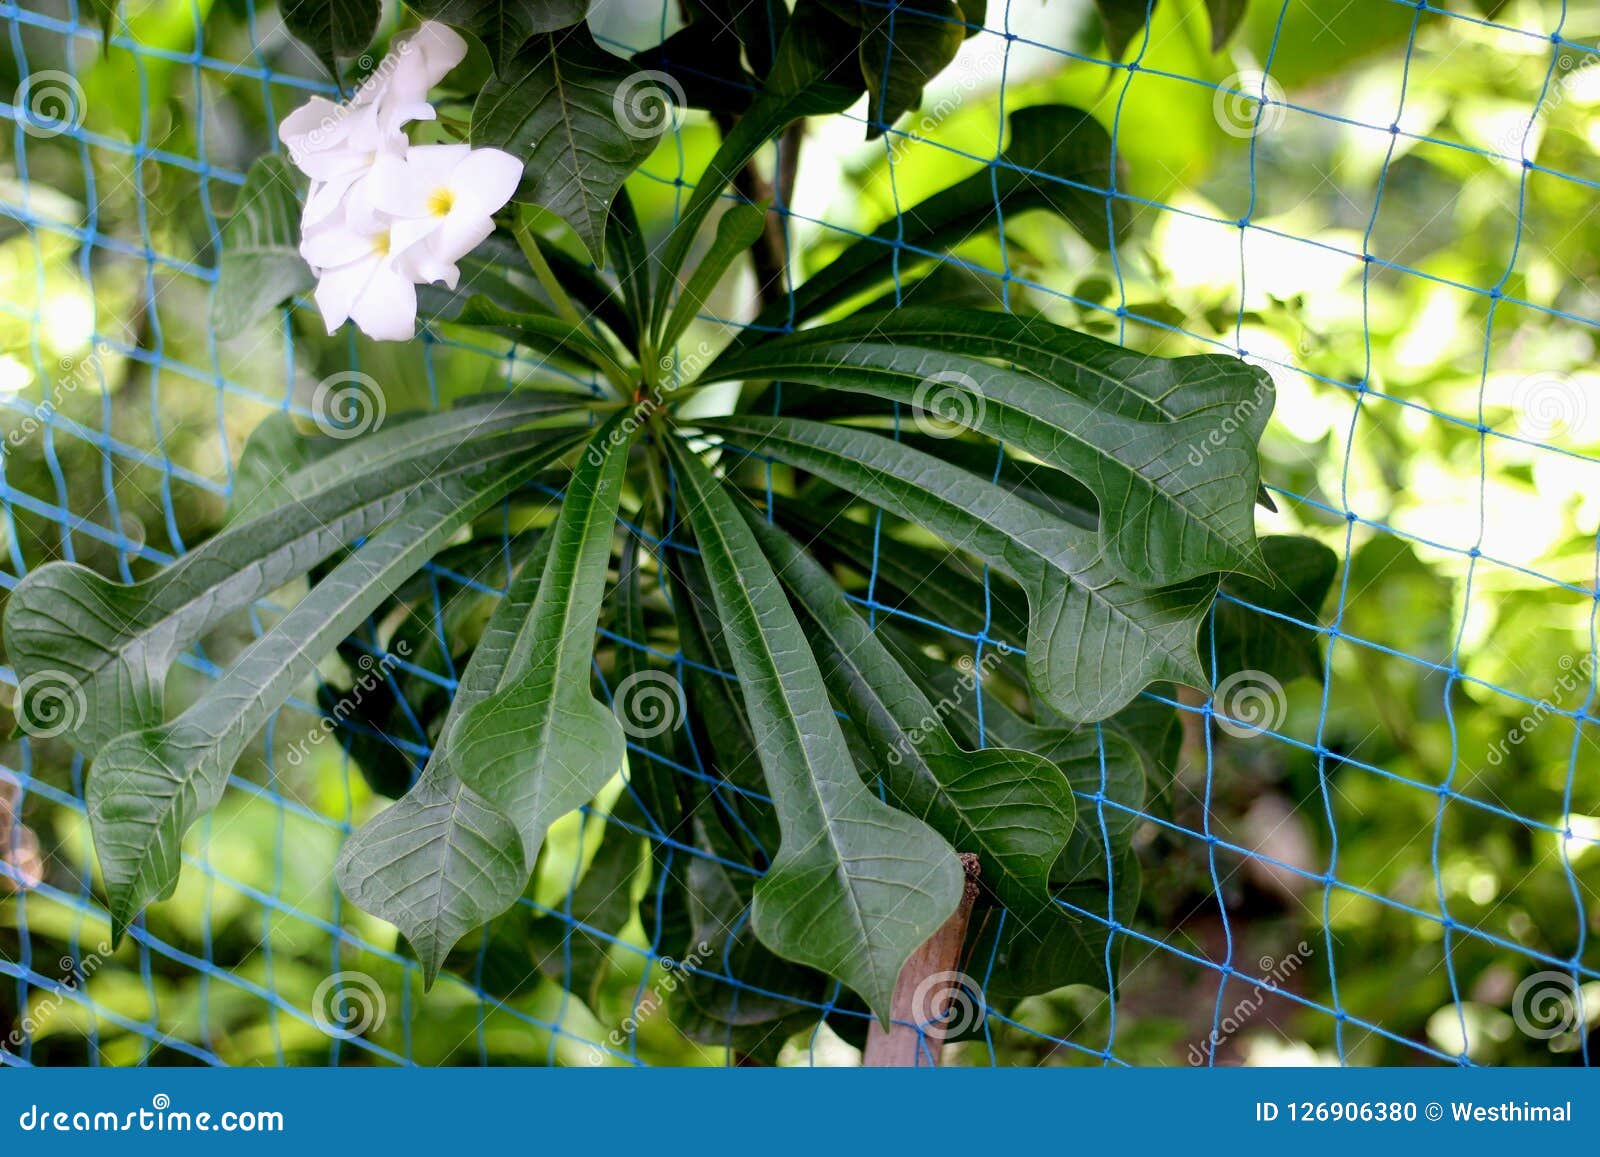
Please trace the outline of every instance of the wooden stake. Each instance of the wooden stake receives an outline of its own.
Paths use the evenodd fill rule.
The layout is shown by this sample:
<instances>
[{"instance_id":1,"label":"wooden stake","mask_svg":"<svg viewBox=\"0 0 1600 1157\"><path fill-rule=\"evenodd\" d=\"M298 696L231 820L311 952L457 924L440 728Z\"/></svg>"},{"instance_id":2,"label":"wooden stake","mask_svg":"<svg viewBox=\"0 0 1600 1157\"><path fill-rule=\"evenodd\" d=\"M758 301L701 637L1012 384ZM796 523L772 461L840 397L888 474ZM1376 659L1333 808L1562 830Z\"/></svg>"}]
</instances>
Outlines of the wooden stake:
<instances>
[{"instance_id":1,"label":"wooden stake","mask_svg":"<svg viewBox=\"0 0 1600 1157\"><path fill-rule=\"evenodd\" d=\"M908 960L898 978L892 999L892 1026L886 1032L875 1017L869 1025L862 1067L923 1067L938 1066L953 1001L968 1002L980 997L957 969L971 913L978 895L978 860L975 854L960 854L967 875L963 895L954 914Z\"/></svg>"}]
</instances>

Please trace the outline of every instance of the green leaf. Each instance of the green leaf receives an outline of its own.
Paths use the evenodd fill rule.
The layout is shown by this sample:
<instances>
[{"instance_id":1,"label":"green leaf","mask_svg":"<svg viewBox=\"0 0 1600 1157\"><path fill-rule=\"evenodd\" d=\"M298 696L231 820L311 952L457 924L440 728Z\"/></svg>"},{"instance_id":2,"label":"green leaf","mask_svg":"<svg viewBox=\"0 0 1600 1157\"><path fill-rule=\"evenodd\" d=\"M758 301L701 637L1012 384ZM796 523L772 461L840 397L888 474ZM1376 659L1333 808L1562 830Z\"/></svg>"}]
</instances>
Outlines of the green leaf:
<instances>
[{"instance_id":1,"label":"green leaf","mask_svg":"<svg viewBox=\"0 0 1600 1157\"><path fill-rule=\"evenodd\" d=\"M805 636L735 501L716 483L696 457L669 438L676 477L729 646L783 834L779 852L755 892L753 923L759 940L782 957L823 969L859 993L886 1024L895 983L906 960L954 911L964 887L964 872L949 845L925 824L882 803L861 783Z\"/></svg>"},{"instance_id":2,"label":"green leaf","mask_svg":"<svg viewBox=\"0 0 1600 1157\"><path fill-rule=\"evenodd\" d=\"M115 584L76 563L56 562L31 573L13 590L4 614L8 654L23 683L32 678L40 691L24 696L18 707L37 726L49 724L39 713L50 704L45 688L68 684L74 705L61 733L91 756L118 735L161 723L165 677L177 656L225 618L298 577L401 512L418 491L435 481L475 476L485 465L514 463L538 455L550 442L549 436L523 433L459 446L448 453L375 466L250 519L236 522L143 583Z\"/></svg>"},{"instance_id":3,"label":"green leaf","mask_svg":"<svg viewBox=\"0 0 1600 1157\"><path fill-rule=\"evenodd\" d=\"M718 222L714 241L686 282L680 282L678 296L663 327L660 320L667 310L668 295L664 293L657 298L656 312L659 334L656 346L663 351L671 349L699 313L734 261L754 244L764 230L767 210L765 205L740 203L727 208Z\"/></svg>"},{"instance_id":4,"label":"green leaf","mask_svg":"<svg viewBox=\"0 0 1600 1157\"><path fill-rule=\"evenodd\" d=\"M603 826L600 842L582 876L562 904L560 914L543 914L530 921L526 930L533 959L540 970L595 1008L608 973L611 948L633 912L632 882L641 865L641 838L635 833L598 815L589 820ZM625 799L618 818L637 820L641 818Z\"/></svg>"},{"instance_id":5,"label":"green leaf","mask_svg":"<svg viewBox=\"0 0 1600 1157\"><path fill-rule=\"evenodd\" d=\"M211 302L210 324L220 341L237 336L288 298L312 288L316 279L298 251L300 205L297 190L300 181L283 157L269 154L252 163L238 196L235 212L222 228L218 276Z\"/></svg>"},{"instance_id":6,"label":"green leaf","mask_svg":"<svg viewBox=\"0 0 1600 1157\"><path fill-rule=\"evenodd\" d=\"M976 693L977 677L969 658L963 686L936 705L929 701L824 569L784 533L770 526L752 509L746 518L772 565L809 619L808 638L827 652L818 658L826 681L875 756L872 766L897 806L926 821L958 849L979 855L982 885L991 886L1008 903L1037 906L1047 900L1050 872L1073 830L1075 808L1070 785L1051 761L1026 751L990 748L969 752L959 748L943 722L955 703Z\"/></svg>"},{"instance_id":7,"label":"green leaf","mask_svg":"<svg viewBox=\"0 0 1600 1157\"><path fill-rule=\"evenodd\" d=\"M788 23L765 87L726 135L692 192L663 247L662 280L676 278L687 258L697 232L735 174L790 123L802 117L844 111L862 92L861 82L838 35L843 24L817 7L801 6Z\"/></svg>"},{"instance_id":8,"label":"green leaf","mask_svg":"<svg viewBox=\"0 0 1600 1157\"><path fill-rule=\"evenodd\" d=\"M690 6L736 35L757 75L765 77L771 70L789 21L788 7L784 0L690 0Z\"/></svg>"},{"instance_id":9,"label":"green leaf","mask_svg":"<svg viewBox=\"0 0 1600 1157\"><path fill-rule=\"evenodd\" d=\"M1199 626L1216 593L1215 579L1202 579L1154 590L1129 585L1107 564L1093 535L1055 517L983 479L926 454L861 430L791 419L744 416L695 420L698 427L724 436L746 452L764 454L820 476L970 552L1015 578L1027 593L1030 615L1026 660L1032 684L1054 707L1074 720L1093 721L1112 714L1152 681L1169 680L1199 687L1209 686L1195 644Z\"/></svg>"},{"instance_id":10,"label":"green leaf","mask_svg":"<svg viewBox=\"0 0 1600 1157\"><path fill-rule=\"evenodd\" d=\"M685 722L670 715L663 719L669 725L658 731L652 726L633 738L637 753L630 750L628 784L643 813L644 826L676 840L684 836L686 812L679 790L681 777L671 765L674 750L670 741L676 726ZM637 534L627 536L619 567L619 580L614 599L616 605L614 629L621 637L637 645L619 644L614 651L613 709L618 709L617 696L632 687L660 686L663 681L675 682L650 664L644 649L649 642L640 587L640 543Z\"/></svg>"},{"instance_id":11,"label":"green leaf","mask_svg":"<svg viewBox=\"0 0 1600 1157\"><path fill-rule=\"evenodd\" d=\"M876 139L903 114L920 106L923 86L953 61L966 33L962 8L952 0L902 0L885 8L880 4L860 4L864 19L859 54L869 100L867 139Z\"/></svg>"},{"instance_id":12,"label":"green leaf","mask_svg":"<svg viewBox=\"0 0 1600 1157\"><path fill-rule=\"evenodd\" d=\"M910 271L906 267L914 254L936 254L957 246L987 228L998 228L1001 219L1042 207L1060 215L1091 244L1106 250L1114 237L1121 241L1131 229L1131 210L1126 199L1108 199L1113 161L1110 136L1087 112L1065 105L1042 105L1019 110L1009 117L1011 136L999 162L901 212L852 244L793 291L793 315L787 301L766 308L733 345L751 344L769 334L799 324Z\"/></svg>"},{"instance_id":13,"label":"green leaf","mask_svg":"<svg viewBox=\"0 0 1600 1157\"><path fill-rule=\"evenodd\" d=\"M1267 568L1275 581L1271 583L1236 575L1226 577L1214 616L1215 656L1219 676L1247 670L1263 672L1284 684L1302 675L1321 681L1324 667L1316 626L1339 567L1336 552L1313 539L1300 536L1268 536L1261 541Z\"/></svg>"},{"instance_id":14,"label":"green leaf","mask_svg":"<svg viewBox=\"0 0 1600 1157\"><path fill-rule=\"evenodd\" d=\"M702 17L673 33L658 45L635 54L631 61L641 69L664 73L677 85L689 107L704 109L725 116L739 116L747 110L759 83L744 69L741 57L742 46L733 26L718 17Z\"/></svg>"},{"instance_id":15,"label":"green leaf","mask_svg":"<svg viewBox=\"0 0 1600 1157\"><path fill-rule=\"evenodd\" d=\"M225 788L228 773L258 729L315 670L320 657L363 622L413 572L420 567L463 526L542 469L556 455L546 451L430 480L388 525L368 539L242 655L196 702L170 723L120 735L101 750L89 771L87 803L116 938L149 901L169 895L177 883L182 837L194 821L214 808Z\"/></svg>"},{"instance_id":16,"label":"green leaf","mask_svg":"<svg viewBox=\"0 0 1600 1157\"><path fill-rule=\"evenodd\" d=\"M339 80L338 59L358 56L368 47L376 31L382 7L376 0L283 0L280 9L285 25L294 36L314 52L335 80Z\"/></svg>"},{"instance_id":17,"label":"green leaf","mask_svg":"<svg viewBox=\"0 0 1600 1157\"><path fill-rule=\"evenodd\" d=\"M465 303L457 320L462 323L502 334L539 353L576 359L601 372L616 364L610 353L582 327L550 314L507 310L484 296L474 296Z\"/></svg>"},{"instance_id":18,"label":"green leaf","mask_svg":"<svg viewBox=\"0 0 1600 1157\"><path fill-rule=\"evenodd\" d=\"M646 332L652 297L649 253L646 247L646 239L627 189L623 187L612 204L610 227L606 236L608 258L616 272L627 310L636 333Z\"/></svg>"},{"instance_id":19,"label":"green leaf","mask_svg":"<svg viewBox=\"0 0 1600 1157\"><path fill-rule=\"evenodd\" d=\"M515 198L551 210L573 228L595 262L603 260L606 249L604 239L611 207L624 181L648 156L671 118L662 116L659 123L646 124L628 111L630 98L638 98L641 75L598 46L585 27L579 27L559 35L540 35L530 40L480 94L472 112L471 135L473 145L497 147L525 159L525 174Z\"/></svg>"},{"instance_id":20,"label":"green leaf","mask_svg":"<svg viewBox=\"0 0 1600 1157\"><path fill-rule=\"evenodd\" d=\"M526 662L526 646L520 638L543 578L551 539L544 535L489 619L460 680L430 760L416 783L403 797L350 837L340 855L337 872L340 888L356 906L399 927L423 964L425 983L431 986L451 948L468 932L511 908L521 895L531 873L516 825L461 780L440 753L461 716L496 692L513 662Z\"/></svg>"},{"instance_id":21,"label":"green leaf","mask_svg":"<svg viewBox=\"0 0 1600 1157\"><path fill-rule=\"evenodd\" d=\"M1206 0L1206 7L1212 31L1211 44L1211 51L1215 53L1221 50L1239 26L1247 10L1247 0Z\"/></svg>"},{"instance_id":22,"label":"green leaf","mask_svg":"<svg viewBox=\"0 0 1600 1157\"><path fill-rule=\"evenodd\" d=\"M520 48L535 35L560 31L584 23L589 0L407 0L407 7L425 19L437 20L477 37L488 49L496 74L503 76Z\"/></svg>"},{"instance_id":23,"label":"green leaf","mask_svg":"<svg viewBox=\"0 0 1600 1157\"><path fill-rule=\"evenodd\" d=\"M702 380L780 379L861 392L931 412L1016 447L1078 479L1099 498L1101 546L1123 574L1139 583L1164 586L1220 570L1264 574L1254 527L1254 500L1259 481L1254 441L1242 426L1220 424L1206 412L1182 420L1147 422L1113 414L1042 377L992 365L973 356L915 346L926 314L955 323L964 310L922 310L912 326L902 329L894 312L804 331L763 343L712 364ZM1057 329L1049 323L1034 318L1033 329Z\"/></svg>"},{"instance_id":24,"label":"green leaf","mask_svg":"<svg viewBox=\"0 0 1600 1157\"><path fill-rule=\"evenodd\" d=\"M95 23L102 33L104 43L108 49L114 33L120 0L88 0L88 10L94 15Z\"/></svg>"},{"instance_id":25,"label":"green leaf","mask_svg":"<svg viewBox=\"0 0 1600 1157\"><path fill-rule=\"evenodd\" d=\"M1019 999L1051 991L1072 984L1084 984L1115 995L1122 954L1128 935L1111 936L1110 921L1128 924L1135 913L1141 888L1141 876L1137 859L1129 853L1115 865L1113 886L1098 882L1070 886L1057 894L1058 915L1024 920L1009 912L1004 920L974 921L965 952L968 959L993 962L984 979L985 998L991 1001Z\"/></svg>"},{"instance_id":26,"label":"green leaf","mask_svg":"<svg viewBox=\"0 0 1600 1157\"><path fill-rule=\"evenodd\" d=\"M1093 0L1099 13L1107 47L1109 59L1114 62L1121 61L1130 42L1143 31L1156 0Z\"/></svg>"},{"instance_id":27,"label":"green leaf","mask_svg":"<svg viewBox=\"0 0 1600 1157\"><path fill-rule=\"evenodd\" d=\"M548 533L550 552L517 656L495 693L466 711L441 742L440 762L518 827L525 864L532 865L551 823L590 800L623 766L625 736L614 714L590 694L590 665L627 459L636 427L623 410L596 431L571 478L557 520Z\"/></svg>"}]
</instances>

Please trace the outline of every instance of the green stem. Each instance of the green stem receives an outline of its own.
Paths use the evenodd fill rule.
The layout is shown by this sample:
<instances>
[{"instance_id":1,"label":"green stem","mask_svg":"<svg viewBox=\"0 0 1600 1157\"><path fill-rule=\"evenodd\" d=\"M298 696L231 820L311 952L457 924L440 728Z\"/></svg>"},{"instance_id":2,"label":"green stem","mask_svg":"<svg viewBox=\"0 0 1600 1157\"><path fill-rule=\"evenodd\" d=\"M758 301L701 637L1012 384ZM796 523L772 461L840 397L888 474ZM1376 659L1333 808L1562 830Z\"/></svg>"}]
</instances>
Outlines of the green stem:
<instances>
[{"instance_id":1,"label":"green stem","mask_svg":"<svg viewBox=\"0 0 1600 1157\"><path fill-rule=\"evenodd\" d=\"M551 300L555 313L581 331L588 333L585 320L543 256L536 239L525 221L519 220L512 231L537 280ZM597 338L593 352L600 369L619 397L629 398L634 392L635 379L611 355Z\"/></svg>"}]
</instances>

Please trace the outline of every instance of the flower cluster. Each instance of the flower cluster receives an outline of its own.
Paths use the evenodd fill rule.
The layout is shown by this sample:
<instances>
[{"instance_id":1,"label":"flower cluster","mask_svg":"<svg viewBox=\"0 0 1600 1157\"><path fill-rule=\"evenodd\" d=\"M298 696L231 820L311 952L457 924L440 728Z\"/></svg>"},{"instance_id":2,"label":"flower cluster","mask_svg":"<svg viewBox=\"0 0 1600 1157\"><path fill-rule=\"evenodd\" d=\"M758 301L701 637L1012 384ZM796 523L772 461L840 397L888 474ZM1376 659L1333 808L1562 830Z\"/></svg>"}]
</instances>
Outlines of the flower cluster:
<instances>
[{"instance_id":1,"label":"flower cluster","mask_svg":"<svg viewBox=\"0 0 1600 1157\"><path fill-rule=\"evenodd\" d=\"M411 121L435 119L427 93L465 56L466 44L458 34L442 24L427 22L397 41L377 68L346 104L314 97L283 120L278 131L293 164L312 179L302 216L300 252L318 278L314 296L330 335L349 319L374 340L407 340L415 334L416 285L441 281L453 291L460 275L456 264L493 232L492 215L510 199L522 176L523 163L508 152L459 144L412 145L404 129Z\"/></svg>"}]
</instances>

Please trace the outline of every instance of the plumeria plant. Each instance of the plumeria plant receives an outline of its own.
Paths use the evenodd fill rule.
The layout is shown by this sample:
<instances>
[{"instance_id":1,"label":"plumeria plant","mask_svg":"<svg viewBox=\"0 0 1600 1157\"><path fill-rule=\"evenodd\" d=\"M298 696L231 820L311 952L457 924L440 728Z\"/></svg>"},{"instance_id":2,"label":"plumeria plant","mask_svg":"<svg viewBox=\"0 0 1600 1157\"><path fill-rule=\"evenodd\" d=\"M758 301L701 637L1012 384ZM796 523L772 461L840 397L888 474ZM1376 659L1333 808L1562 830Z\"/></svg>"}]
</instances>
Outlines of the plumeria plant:
<instances>
[{"instance_id":1,"label":"plumeria plant","mask_svg":"<svg viewBox=\"0 0 1600 1157\"><path fill-rule=\"evenodd\" d=\"M1044 214L1104 250L1131 233L1107 132L1084 111L1052 104L1013 110L1002 160L889 219L794 285L771 259L782 221L755 195L783 182L765 162L772 143L865 97L871 134L887 132L985 18L974 0L912 0L890 5L838 0L693 1L685 28L632 61L597 45L579 3L411 0L421 18L346 101L314 99L281 124L285 152L253 168L223 239L216 322L227 333L309 289L329 333L349 322L374 339L407 340L418 326L471 328L511 340L535 369L513 389L367 429L304 435L287 415L264 422L243 452L229 525L149 580L124 586L68 562L36 570L11 594L4 621L24 729L52 727L90 758L86 799L116 935L176 885L184 834L219 801L236 760L292 693L312 682L373 786L396 799L347 841L338 880L352 902L399 927L430 982L466 947L537 965L579 994L592 993L647 872L638 917L660 952L702 961L671 996L680 1028L755 1055L831 1006L887 1017L901 966L958 909L970 852L984 893L967 935L992 1003L1079 983L1113 988L1118 964L1106 931L1138 904L1137 820L1169 787L1182 738L1176 703L1203 704L1215 678L1242 669L1283 680L1321 667L1308 632L1334 571L1327 550L1303 538L1257 537L1258 443L1272 406L1271 378L1232 356L1154 357L988 302L945 274L940 255L1023 214ZM723 137L668 230L647 234L624 185L664 132L635 116L642 86L710 113ZM230 617L283 590L304 591L201 695L169 713L163 687L175 659ZM552 823L584 806L608 818L560 921L526 903ZM289 23L332 65L363 51L378 21L375 2L299 0ZM749 322L688 350L684 338L717 287L748 262L762 278ZM494 70L462 121L450 79L468 46L480 41ZM429 564L506 588L500 595L464 592L437 617ZM427 731L426 759L381 741L410 718ZM407 661L354 696L340 682L397 653ZM414 144L407 134L428 121L443 140Z\"/></svg>"}]
</instances>

